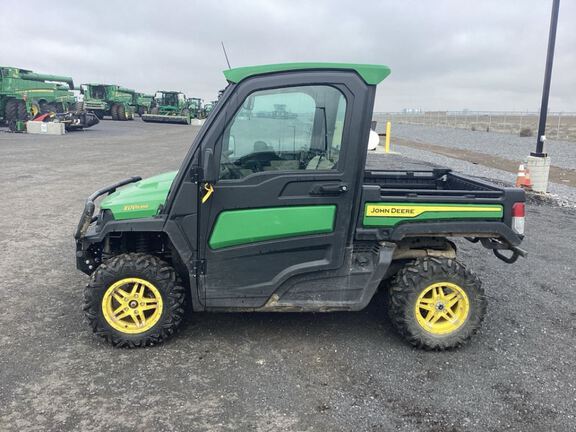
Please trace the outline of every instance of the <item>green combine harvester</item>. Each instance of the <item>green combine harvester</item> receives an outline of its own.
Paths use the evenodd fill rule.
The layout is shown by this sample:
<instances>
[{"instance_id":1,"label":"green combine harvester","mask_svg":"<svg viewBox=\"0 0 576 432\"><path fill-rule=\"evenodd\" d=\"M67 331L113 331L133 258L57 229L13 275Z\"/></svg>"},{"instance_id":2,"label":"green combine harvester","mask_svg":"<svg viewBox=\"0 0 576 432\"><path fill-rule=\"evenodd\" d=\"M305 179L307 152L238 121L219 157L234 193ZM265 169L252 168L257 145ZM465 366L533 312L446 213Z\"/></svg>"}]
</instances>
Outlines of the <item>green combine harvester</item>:
<instances>
[{"instance_id":1,"label":"green combine harvester","mask_svg":"<svg viewBox=\"0 0 576 432\"><path fill-rule=\"evenodd\" d=\"M70 77L35 73L31 71L14 67L0 67L0 123L6 123L11 129L40 113L54 112L61 113L69 111L77 111L75 95L70 90L74 89L73 79Z\"/></svg>"},{"instance_id":2,"label":"green combine harvester","mask_svg":"<svg viewBox=\"0 0 576 432\"><path fill-rule=\"evenodd\" d=\"M184 93L176 91L158 91L155 96L155 105L151 110L149 114L142 115L142 120L146 122L172 123L183 124L190 124L193 117L193 111L191 108L190 100L187 99Z\"/></svg>"},{"instance_id":3,"label":"green combine harvester","mask_svg":"<svg viewBox=\"0 0 576 432\"><path fill-rule=\"evenodd\" d=\"M154 105L154 96L138 92L134 94L133 101L134 112L141 116L150 112Z\"/></svg>"},{"instance_id":4,"label":"green combine harvester","mask_svg":"<svg viewBox=\"0 0 576 432\"><path fill-rule=\"evenodd\" d=\"M133 120L134 116L134 98L137 93L133 90L116 85L91 83L91 84L81 84L81 93L84 95L83 108L95 114L100 120L109 115L113 120L125 121L123 120Z\"/></svg>"}]
</instances>

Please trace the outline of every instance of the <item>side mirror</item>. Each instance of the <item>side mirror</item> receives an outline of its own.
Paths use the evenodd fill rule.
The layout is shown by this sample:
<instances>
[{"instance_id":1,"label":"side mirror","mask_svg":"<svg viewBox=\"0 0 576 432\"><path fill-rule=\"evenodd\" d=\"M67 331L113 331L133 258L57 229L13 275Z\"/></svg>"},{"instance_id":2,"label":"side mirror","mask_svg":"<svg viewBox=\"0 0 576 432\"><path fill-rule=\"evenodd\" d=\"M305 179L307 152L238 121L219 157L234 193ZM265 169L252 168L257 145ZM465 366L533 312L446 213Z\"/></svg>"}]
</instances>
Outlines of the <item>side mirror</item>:
<instances>
[{"instance_id":1,"label":"side mirror","mask_svg":"<svg viewBox=\"0 0 576 432\"><path fill-rule=\"evenodd\" d=\"M214 183L217 179L218 176L215 168L213 162L213 150L210 148L206 148L202 155L203 161L202 159L203 182L210 183Z\"/></svg>"}]
</instances>

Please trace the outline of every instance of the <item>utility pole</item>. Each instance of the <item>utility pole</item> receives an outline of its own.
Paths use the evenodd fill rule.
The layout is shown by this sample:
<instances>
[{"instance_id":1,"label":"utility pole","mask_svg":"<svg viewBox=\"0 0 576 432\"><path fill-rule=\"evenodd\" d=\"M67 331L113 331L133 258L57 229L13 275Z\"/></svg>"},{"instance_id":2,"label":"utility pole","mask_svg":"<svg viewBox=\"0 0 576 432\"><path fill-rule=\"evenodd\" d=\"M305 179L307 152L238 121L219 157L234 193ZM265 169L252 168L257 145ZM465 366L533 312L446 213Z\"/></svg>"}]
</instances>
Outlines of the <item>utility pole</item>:
<instances>
[{"instance_id":1,"label":"utility pole","mask_svg":"<svg viewBox=\"0 0 576 432\"><path fill-rule=\"evenodd\" d=\"M528 159L528 166L532 179L533 185L533 189L538 192L546 192L547 190L550 165L550 158L544 151L544 143L546 139L545 133L552 71L559 9L560 0L553 0L550 24L544 80L537 138L536 151L531 153Z\"/></svg>"}]
</instances>

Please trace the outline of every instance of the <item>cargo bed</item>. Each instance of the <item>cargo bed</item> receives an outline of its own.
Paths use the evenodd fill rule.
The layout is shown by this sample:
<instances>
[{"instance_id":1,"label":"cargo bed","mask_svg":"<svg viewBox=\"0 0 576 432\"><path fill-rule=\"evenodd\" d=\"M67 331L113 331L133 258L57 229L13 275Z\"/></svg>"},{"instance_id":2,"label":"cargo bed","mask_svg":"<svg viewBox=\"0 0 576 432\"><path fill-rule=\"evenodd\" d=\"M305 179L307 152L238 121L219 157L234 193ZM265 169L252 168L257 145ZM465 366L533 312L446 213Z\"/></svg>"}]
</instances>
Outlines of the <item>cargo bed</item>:
<instances>
[{"instance_id":1,"label":"cargo bed","mask_svg":"<svg viewBox=\"0 0 576 432\"><path fill-rule=\"evenodd\" d=\"M408 237L466 237L473 241L481 241L484 246L493 249L516 249L524 237L512 230L512 210L514 203L525 202L525 193L521 189L500 187L482 180L455 173L447 168L440 168L417 161L409 160L396 155L375 157L369 157L366 166L356 236L358 240L398 241Z\"/></svg>"}]
</instances>

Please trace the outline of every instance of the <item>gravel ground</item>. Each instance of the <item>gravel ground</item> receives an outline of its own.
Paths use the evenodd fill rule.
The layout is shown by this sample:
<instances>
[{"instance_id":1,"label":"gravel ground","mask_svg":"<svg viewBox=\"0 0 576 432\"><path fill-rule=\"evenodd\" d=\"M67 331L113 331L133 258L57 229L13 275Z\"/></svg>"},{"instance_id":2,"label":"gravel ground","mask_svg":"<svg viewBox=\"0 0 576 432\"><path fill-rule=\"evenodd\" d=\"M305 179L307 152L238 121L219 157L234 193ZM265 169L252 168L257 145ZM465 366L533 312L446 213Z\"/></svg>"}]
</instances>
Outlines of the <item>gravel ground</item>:
<instances>
[{"instance_id":1,"label":"gravel ground","mask_svg":"<svg viewBox=\"0 0 576 432\"><path fill-rule=\"evenodd\" d=\"M523 137L507 134L425 126L400 124L394 124L391 135L422 142L449 147L459 148L498 156L515 161L522 160L535 150L536 137ZM544 148L550 154L552 165L570 169L576 169L576 142L548 140ZM384 124L377 125L379 133L383 133Z\"/></svg>"},{"instance_id":2,"label":"gravel ground","mask_svg":"<svg viewBox=\"0 0 576 432\"><path fill-rule=\"evenodd\" d=\"M449 352L425 352L411 348L392 331L383 311L381 298L376 298L366 310L356 313L308 314L193 314L178 336L161 346L138 350L114 349L93 338L81 315L82 289L88 278L75 269L73 233L85 198L92 190L129 175L148 175L177 168L195 132L193 127L106 121L90 130L58 137L0 134L0 182L4 191L0 206L0 304L4 307L0 319L0 430L5 431L422 431L574 431L576 404L574 356L576 313L572 232L576 230L576 210L554 206L529 206L526 247L531 255L512 266L503 263L478 245L460 243L461 258L480 275L489 298L489 308L482 331L464 348ZM399 165L403 157L392 156Z\"/></svg>"},{"instance_id":3,"label":"gravel ground","mask_svg":"<svg viewBox=\"0 0 576 432\"><path fill-rule=\"evenodd\" d=\"M391 148L405 157L412 158L427 162L431 164L445 167L449 167L455 171L463 173L467 175L487 179L495 180L502 184L510 186L514 185L516 178L515 174L505 171L480 165L457 159L451 158L435 153L400 145L395 145ZM560 205L573 207L576 206L576 188L571 187L555 183L549 183L548 192L547 196L557 201Z\"/></svg>"}]
</instances>

